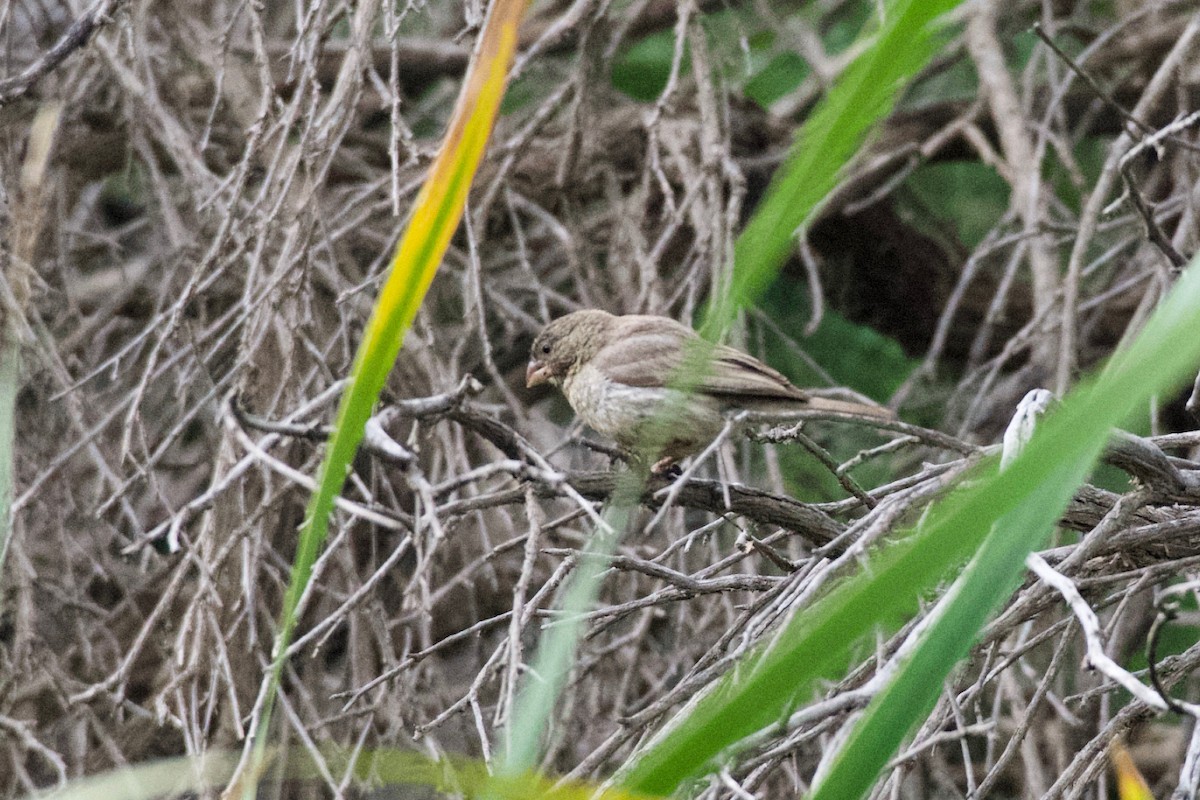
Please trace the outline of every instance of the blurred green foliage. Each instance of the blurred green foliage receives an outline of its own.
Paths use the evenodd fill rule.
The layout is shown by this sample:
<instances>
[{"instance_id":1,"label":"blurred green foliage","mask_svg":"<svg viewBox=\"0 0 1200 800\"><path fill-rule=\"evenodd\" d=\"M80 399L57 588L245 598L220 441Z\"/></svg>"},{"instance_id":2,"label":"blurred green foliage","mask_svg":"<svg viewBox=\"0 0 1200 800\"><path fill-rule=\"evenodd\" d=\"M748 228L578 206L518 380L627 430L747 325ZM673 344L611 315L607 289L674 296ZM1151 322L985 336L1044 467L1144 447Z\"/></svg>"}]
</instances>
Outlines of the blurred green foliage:
<instances>
[{"instance_id":1,"label":"blurred green foliage","mask_svg":"<svg viewBox=\"0 0 1200 800\"><path fill-rule=\"evenodd\" d=\"M1074 163L1069 167L1065 165L1058 151L1051 147L1047 152L1043 174L1054 190L1054 195L1074 212L1079 212L1083 205L1085 187L1094 187L1104 164L1109 141L1107 137L1089 136L1083 138L1074 145L1071 156Z\"/></svg>"},{"instance_id":2,"label":"blurred green foliage","mask_svg":"<svg viewBox=\"0 0 1200 800\"><path fill-rule=\"evenodd\" d=\"M714 59L725 80L760 105L767 107L799 86L812 70L809 65L788 40L788 20L777 21L773 26L763 21L758 7L748 6L719 11L705 15L703 21ZM610 78L614 87L637 100L648 102L656 100L666 85L675 53L676 31L667 29L646 36L624 50L614 64ZM825 18L820 18L816 9L803 7L791 18L817 30L827 56L834 56L849 47L872 16L877 6L867 0L847 4ZM685 52L682 65L684 75L690 70L690 60Z\"/></svg>"},{"instance_id":3,"label":"blurred green foliage","mask_svg":"<svg viewBox=\"0 0 1200 800\"><path fill-rule=\"evenodd\" d=\"M920 213L912 215L912 224L928 229L928 223L921 222L931 215L943 230L947 227L955 231L961 244L969 250L978 246L1008 208L1010 186L992 167L976 161L953 161L926 164L916 168L905 183L921 207Z\"/></svg>"},{"instance_id":4,"label":"blurred green foliage","mask_svg":"<svg viewBox=\"0 0 1200 800\"><path fill-rule=\"evenodd\" d=\"M131 158L125 169L111 174L102 183L98 206L102 210L110 224L119 225L138 217L145 209L148 187L144 166Z\"/></svg>"},{"instance_id":5,"label":"blurred green foliage","mask_svg":"<svg viewBox=\"0 0 1200 800\"><path fill-rule=\"evenodd\" d=\"M765 108L798 87L811 71L806 61L791 50L773 54L763 67L751 76L743 86L746 96Z\"/></svg>"},{"instance_id":6,"label":"blurred green foliage","mask_svg":"<svg viewBox=\"0 0 1200 800\"><path fill-rule=\"evenodd\" d=\"M780 327L837 385L851 388L881 402L886 401L917 365L917 361L906 356L898 343L867 326L855 324L836 312L826 308L820 325L812 335L805 337L803 329L809 319L807 292L787 277L778 280L764 298L762 305ZM825 378L776 336L769 339L768 359L801 386L826 386ZM798 308L805 308L805 314L796 313Z\"/></svg>"},{"instance_id":7,"label":"blurred green foliage","mask_svg":"<svg viewBox=\"0 0 1200 800\"><path fill-rule=\"evenodd\" d=\"M640 101L650 102L656 99L666 85L669 76L675 48L675 33L668 29L643 38L623 52L615 61L610 77L613 87ZM685 55L685 68L687 63Z\"/></svg>"},{"instance_id":8,"label":"blurred green foliage","mask_svg":"<svg viewBox=\"0 0 1200 800\"><path fill-rule=\"evenodd\" d=\"M776 324L789 341L771 331L763 331L764 358L800 386L823 387L831 377L835 385L847 387L884 403L909 375L919 362L906 356L897 342L867 326L855 324L836 312L826 308L820 325L810 337L803 332L811 317L811 304L806 286L784 274L763 296L760 307ZM830 501L844 499L848 494L828 469L797 444L778 447L783 473L794 495L807 501ZM868 429L835 424L817 426L808 432L831 450L831 455L840 460L848 459L859 450L880 444L880 438ZM875 460L855 468L852 475L863 484L874 485L891 480L890 462ZM826 431L836 432L836 437L825 437Z\"/></svg>"},{"instance_id":9,"label":"blurred green foliage","mask_svg":"<svg viewBox=\"0 0 1200 800\"><path fill-rule=\"evenodd\" d=\"M1160 661L1167 656L1181 654L1200 641L1200 625L1196 624L1197 616L1200 612L1195 593L1190 591L1174 596L1178 604L1177 612L1181 617L1165 624L1160 630L1155 651L1156 658ZM1145 647L1140 646L1131 650L1123 665L1132 672L1148 669L1147 652ZM1173 584L1185 583L1186 579L1181 577L1169 582ZM1128 693L1124 693L1125 700L1131 699Z\"/></svg>"}]
</instances>

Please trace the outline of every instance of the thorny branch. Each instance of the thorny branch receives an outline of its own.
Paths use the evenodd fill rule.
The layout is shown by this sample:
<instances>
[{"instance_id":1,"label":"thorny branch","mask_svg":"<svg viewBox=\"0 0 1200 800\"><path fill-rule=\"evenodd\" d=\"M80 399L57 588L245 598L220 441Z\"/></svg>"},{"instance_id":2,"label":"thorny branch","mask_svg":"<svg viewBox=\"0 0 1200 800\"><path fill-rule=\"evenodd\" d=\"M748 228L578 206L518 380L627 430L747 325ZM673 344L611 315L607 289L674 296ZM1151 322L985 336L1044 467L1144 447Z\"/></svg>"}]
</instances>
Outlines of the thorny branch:
<instances>
[{"instance_id":1,"label":"thorny branch","mask_svg":"<svg viewBox=\"0 0 1200 800\"><path fill-rule=\"evenodd\" d=\"M54 44L19 73L0 79L0 108L23 96L33 88L39 80L59 66L68 56L86 45L96 30L108 23L118 8L124 4L124 0L95 0L90 9L73 21Z\"/></svg>"}]
</instances>

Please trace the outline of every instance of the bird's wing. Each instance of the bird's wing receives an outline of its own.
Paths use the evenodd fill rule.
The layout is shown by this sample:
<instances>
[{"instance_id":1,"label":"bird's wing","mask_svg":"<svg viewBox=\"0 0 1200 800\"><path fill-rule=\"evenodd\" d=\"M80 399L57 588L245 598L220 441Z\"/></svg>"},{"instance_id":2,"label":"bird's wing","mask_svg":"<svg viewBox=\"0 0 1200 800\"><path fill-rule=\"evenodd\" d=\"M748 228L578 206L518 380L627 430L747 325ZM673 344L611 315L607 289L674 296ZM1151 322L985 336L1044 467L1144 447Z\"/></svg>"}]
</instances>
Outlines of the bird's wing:
<instances>
[{"instance_id":1,"label":"bird's wing","mask_svg":"<svg viewBox=\"0 0 1200 800\"><path fill-rule=\"evenodd\" d=\"M700 340L694 331L681 324L663 317L627 315L619 318L616 328L609 333L609 341L591 358L591 364L602 371L612 381L630 386L660 388L668 384L683 361L683 355L688 343Z\"/></svg>"},{"instance_id":2,"label":"bird's wing","mask_svg":"<svg viewBox=\"0 0 1200 800\"><path fill-rule=\"evenodd\" d=\"M703 352L702 340L692 329L664 318L629 316L621 319L621 330L613 335L611 342L596 353L591 362L612 380L630 386L663 388L676 378L690 348L698 348L693 352ZM717 345L712 350L710 363L694 388L696 392L732 399L739 398L805 400L808 395L790 383L782 374L751 356L729 346Z\"/></svg>"},{"instance_id":3,"label":"bird's wing","mask_svg":"<svg viewBox=\"0 0 1200 800\"><path fill-rule=\"evenodd\" d=\"M715 350L710 368L698 387L698 391L733 399L738 398L808 400L808 394L795 386L781 373L748 354L727 346L718 346Z\"/></svg>"}]
</instances>

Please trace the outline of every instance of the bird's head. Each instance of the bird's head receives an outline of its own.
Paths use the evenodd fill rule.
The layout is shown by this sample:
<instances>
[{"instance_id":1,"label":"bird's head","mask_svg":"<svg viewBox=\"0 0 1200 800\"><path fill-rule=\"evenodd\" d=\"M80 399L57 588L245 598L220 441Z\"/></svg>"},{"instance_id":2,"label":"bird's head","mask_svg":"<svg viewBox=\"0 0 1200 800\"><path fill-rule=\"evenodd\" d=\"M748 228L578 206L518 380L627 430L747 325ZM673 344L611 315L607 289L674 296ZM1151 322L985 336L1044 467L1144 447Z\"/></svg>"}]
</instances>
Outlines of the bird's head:
<instances>
[{"instance_id":1,"label":"bird's head","mask_svg":"<svg viewBox=\"0 0 1200 800\"><path fill-rule=\"evenodd\" d=\"M538 335L534 341L526 374L527 388L546 383L557 386L575 369L582 363L593 356L608 340L608 334L618 317L602 310L580 310L553 320Z\"/></svg>"}]
</instances>

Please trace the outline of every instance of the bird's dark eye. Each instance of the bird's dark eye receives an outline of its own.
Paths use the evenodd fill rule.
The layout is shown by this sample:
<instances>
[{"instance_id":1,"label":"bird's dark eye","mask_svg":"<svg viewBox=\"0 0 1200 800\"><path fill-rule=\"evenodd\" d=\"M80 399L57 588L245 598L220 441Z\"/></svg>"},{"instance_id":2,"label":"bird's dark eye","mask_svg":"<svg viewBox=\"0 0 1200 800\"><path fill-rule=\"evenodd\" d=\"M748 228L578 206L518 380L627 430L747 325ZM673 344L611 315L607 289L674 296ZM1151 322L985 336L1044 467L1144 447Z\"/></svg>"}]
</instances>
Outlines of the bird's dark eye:
<instances>
[{"instance_id":1,"label":"bird's dark eye","mask_svg":"<svg viewBox=\"0 0 1200 800\"><path fill-rule=\"evenodd\" d=\"M541 348L541 352L548 355L551 351L551 346L548 344L543 344Z\"/></svg>"}]
</instances>

